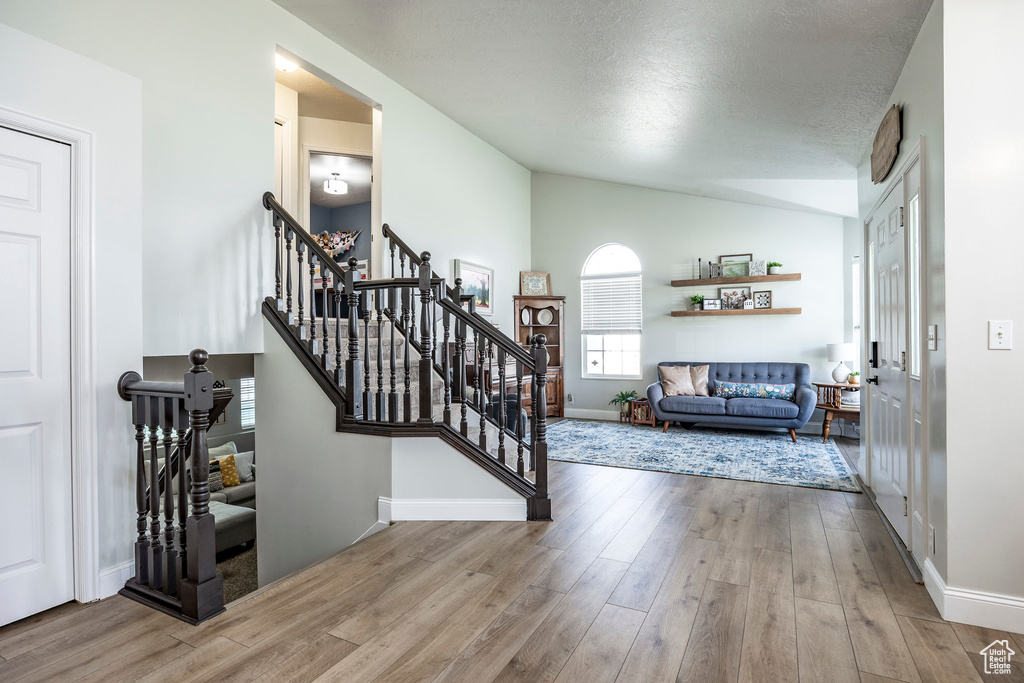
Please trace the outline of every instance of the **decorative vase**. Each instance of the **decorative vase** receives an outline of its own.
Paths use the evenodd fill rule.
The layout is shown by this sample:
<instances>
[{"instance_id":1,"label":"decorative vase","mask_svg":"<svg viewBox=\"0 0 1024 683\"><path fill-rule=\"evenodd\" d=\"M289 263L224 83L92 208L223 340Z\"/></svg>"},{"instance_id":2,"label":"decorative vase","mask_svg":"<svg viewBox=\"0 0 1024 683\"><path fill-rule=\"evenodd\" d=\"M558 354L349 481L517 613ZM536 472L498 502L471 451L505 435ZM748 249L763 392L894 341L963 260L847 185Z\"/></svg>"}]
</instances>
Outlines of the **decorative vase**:
<instances>
[{"instance_id":1,"label":"decorative vase","mask_svg":"<svg viewBox=\"0 0 1024 683\"><path fill-rule=\"evenodd\" d=\"M780 266L773 266L768 268L768 272L771 276L772 275L782 274L782 267Z\"/></svg>"}]
</instances>

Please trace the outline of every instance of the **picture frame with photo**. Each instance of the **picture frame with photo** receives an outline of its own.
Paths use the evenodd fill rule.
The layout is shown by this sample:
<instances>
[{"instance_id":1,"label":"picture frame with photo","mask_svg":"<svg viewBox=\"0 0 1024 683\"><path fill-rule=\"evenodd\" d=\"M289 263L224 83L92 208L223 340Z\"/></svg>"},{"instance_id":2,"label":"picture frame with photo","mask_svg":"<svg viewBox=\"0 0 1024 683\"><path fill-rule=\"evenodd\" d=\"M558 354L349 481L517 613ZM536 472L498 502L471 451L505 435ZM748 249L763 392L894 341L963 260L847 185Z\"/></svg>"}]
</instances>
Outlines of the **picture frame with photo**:
<instances>
[{"instance_id":1,"label":"picture frame with photo","mask_svg":"<svg viewBox=\"0 0 1024 683\"><path fill-rule=\"evenodd\" d=\"M707 299L707 298L702 301L703 310L707 311L712 310L722 310L722 304L721 300L717 299Z\"/></svg>"},{"instance_id":2,"label":"picture frame with photo","mask_svg":"<svg viewBox=\"0 0 1024 683\"><path fill-rule=\"evenodd\" d=\"M763 291L757 291L753 292L753 301L755 309L768 309L772 308L772 292L768 289Z\"/></svg>"},{"instance_id":3,"label":"picture frame with photo","mask_svg":"<svg viewBox=\"0 0 1024 683\"><path fill-rule=\"evenodd\" d=\"M459 259L455 259L453 268L454 278L462 278L462 291L464 295L474 295L475 310L482 315L487 316L493 315L494 269Z\"/></svg>"},{"instance_id":4,"label":"picture frame with photo","mask_svg":"<svg viewBox=\"0 0 1024 683\"><path fill-rule=\"evenodd\" d=\"M751 291L749 287L724 287L719 289L719 297L722 303L722 310L740 310L744 308L744 302L751 298Z\"/></svg>"},{"instance_id":5,"label":"picture frame with photo","mask_svg":"<svg viewBox=\"0 0 1024 683\"><path fill-rule=\"evenodd\" d=\"M520 295L525 296L549 296L551 289L551 277L549 273L520 271Z\"/></svg>"},{"instance_id":6,"label":"picture frame with photo","mask_svg":"<svg viewBox=\"0 0 1024 683\"><path fill-rule=\"evenodd\" d=\"M752 253L741 254L725 255L720 257L719 262L722 267L722 277L745 277L750 275L750 263L753 259Z\"/></svg>"}]
</instances>

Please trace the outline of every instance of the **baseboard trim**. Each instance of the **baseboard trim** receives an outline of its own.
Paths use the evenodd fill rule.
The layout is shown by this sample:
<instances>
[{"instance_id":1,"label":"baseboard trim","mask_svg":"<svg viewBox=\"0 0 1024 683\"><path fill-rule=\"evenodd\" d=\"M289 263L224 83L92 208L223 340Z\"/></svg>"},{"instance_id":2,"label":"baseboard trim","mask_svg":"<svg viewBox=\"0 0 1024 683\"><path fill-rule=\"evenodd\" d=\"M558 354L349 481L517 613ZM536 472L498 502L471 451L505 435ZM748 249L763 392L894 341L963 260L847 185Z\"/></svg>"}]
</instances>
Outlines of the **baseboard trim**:
<instances>
[{"instance_id":1,"label":"baseboard trim","mask_svg":"<svg viewBox=\"0 0 1024 683\"><path fill-rule=\"evenodd\" d=\"M380 497L378 503L380 523L395 521L525 521L527 514L526 499L396 499Z\"/></svg>"},{"instance_id":2,"label":"baseboard trim","mask_svg":"<svg viewBox=\"0 0 1024 683\"><path fill-rule=\"evenodd\" d=\"M615 410L589 409L584 409L566 408L563 415L567 418L587 419L594 420L617 422L619 421L619 411Z\"/></svg>"},{"instance_id":3,"label":"baseboard trim","mask_svg":"<svg viewBox=\"0 0 1024 683\"><path fill-rule=\"evenodd\" d=\"M103 599L116 594L124 587L126 582L135 574L134 560L130 560L115 566L100 570L98 577L98 599Z\"/></svg>"},{"instance_id":4,"label":"baseboard trim","mask_svg":"<svg viewBox=\"0 0 1024 683\"><path fill-rule=\"evenodd\" d=\"M389 521L378 520L361 535L355 542L358 542L385 529L390 525Z\"/></svg>"},{"instance_id":5,"label":"baseboard trim","mask_svg":"<svg viewBox=\"0 0 1024 683\"><path fill-rule=\"evenodd\" d=\"M929 558L925 560L923 573L926 588L945 620L1017 633L1024 632L1024 598L948 586L943 579Z\"/></svg>"}]
</instances>

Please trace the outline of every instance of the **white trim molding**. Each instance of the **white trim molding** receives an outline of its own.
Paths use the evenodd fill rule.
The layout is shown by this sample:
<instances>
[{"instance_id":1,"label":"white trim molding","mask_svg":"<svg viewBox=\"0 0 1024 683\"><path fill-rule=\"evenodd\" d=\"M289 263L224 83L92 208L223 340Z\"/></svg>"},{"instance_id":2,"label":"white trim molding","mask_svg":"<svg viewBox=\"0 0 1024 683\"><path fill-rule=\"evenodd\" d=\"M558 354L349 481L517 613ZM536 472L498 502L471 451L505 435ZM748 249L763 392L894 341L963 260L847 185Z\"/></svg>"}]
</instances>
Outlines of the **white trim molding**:
<instances>
[{"instance_id":1,"label":"white trim molding","mask_svg":"<svg viewBox=\"0 0 1024 683\"><path fill-rule=\"evenodd\" d=\"M104 599L118 593L125 584L135 573L134 560L130 560L123 563L101 570L98 574L98 592L97 599Z\"/></svg>"},{"instance_id":2,"label":"white trim molding","mask_svg":"<svg viewBox=\"0 0 1024 683\"><path fill-rule=\"evenodd\" d=\"M70 145L71 159L71 407L72 523L74 570L74 598L80 602L90 602L100 598L96 425L94 413L95 397L95 344L93 326L94 294L94 185L93 133L21 111L0 107L0 124L12 129Z\"/></svg>"},{"instance_id":3,"label":"white trim molding","mask_svg":"<svg viewBox=\"0 0 1024 683\"><path fill-rule=\"evenodd\" d=\"M926 588L936 605L944 620L1017 633L1024 632L1024 598L948 586L943 579L929 558L924 561L923 575Z\"/></svg>"},{"instance_id":4,"label":"white trim molding","mask_svg":"<svg viewBox=\"0 0 1024 683\"><path fill-rule=\"evenodd\" d=\"M526 500L521 498L517 499L396 499L380 497L378 502L379 518L378 524L401 520L406 521L525 521L527 512Z\"/></svg>"}]
</instances>

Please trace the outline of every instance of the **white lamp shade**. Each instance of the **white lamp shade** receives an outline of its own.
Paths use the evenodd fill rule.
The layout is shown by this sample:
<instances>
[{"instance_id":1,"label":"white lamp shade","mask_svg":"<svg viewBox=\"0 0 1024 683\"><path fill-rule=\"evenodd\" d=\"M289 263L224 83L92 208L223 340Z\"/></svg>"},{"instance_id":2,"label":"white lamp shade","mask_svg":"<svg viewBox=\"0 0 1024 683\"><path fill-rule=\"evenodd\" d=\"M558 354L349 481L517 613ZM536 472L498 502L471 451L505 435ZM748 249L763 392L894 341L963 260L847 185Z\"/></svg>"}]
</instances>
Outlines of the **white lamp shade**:
<instances>
[{"instance_id":1,"label":"white lamp shade","mask_svg":"<svg viewBox=\"0 0 1024 683\"><path fill-rule=\"evenodd\" d=\"M854 344L848 343L827 344L828 361L833 362L840 362L855 359L856 352Z\"/></svg>"}]
</instances>

